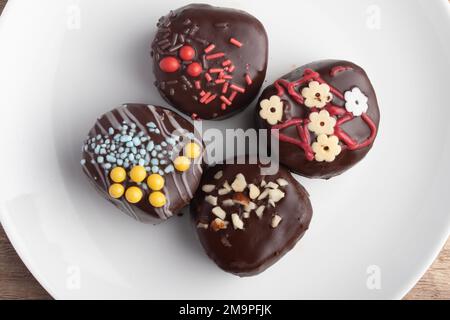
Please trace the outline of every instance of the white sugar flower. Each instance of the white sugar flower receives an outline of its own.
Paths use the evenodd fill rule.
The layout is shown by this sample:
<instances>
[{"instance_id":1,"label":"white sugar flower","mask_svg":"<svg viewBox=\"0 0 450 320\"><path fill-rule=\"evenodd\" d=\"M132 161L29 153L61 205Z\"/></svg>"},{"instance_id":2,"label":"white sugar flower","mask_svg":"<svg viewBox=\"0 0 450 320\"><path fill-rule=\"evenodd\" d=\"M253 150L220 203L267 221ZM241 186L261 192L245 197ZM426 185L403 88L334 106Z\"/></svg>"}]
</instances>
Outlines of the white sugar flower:
<instances>
[{"instance_id":1,"label":"white sugar flower","mask_svg":"<svg viewBox=\"0 0 450 320\"><path fill-rule=\"evenodd\" d=\"M312 112L309 117L310 121L311 121L308 125L308 129L318 135L319 135L323 134L330 135L334 133L334 128L336 124L336 120L335 118L330 116L329 112L325 110L323 110L319 112L321 113L316 112Z\"/></svg>"},{"instance_id":2,"label":"white sugar flower","mask_svg":"<svg viewBox=\"0 0 450 320\"><path fill-rule=\"evenodd\" d=\"M280 98L279 96L275 95L270 97L270 99L265 99L261 101L260 105L261 109L259 114L261 118L265 119L270 125L275 125L282 120L283 112L283 103Z\"/></svg>"},{"instance_id":3,"label":"white sugar flower","mask_svg":"<svg viewBox=\"0 0 450 320\"><path fill-rule=\"evenodd\" d=\"M315 107L318 108L322 108L326 106L332 99L332 95L330 92L330 88L326 83L321 84L316 81L311 81L307 87L303 88L301 95L305 98L304 103L306 107L311 108Z\"/></svg>"},{"instance_id":4,"label":"white sugar flower","mask_svg":"<svg viewBox=\"0 0 450 320\"><path fill-rule=\"evenodd\" d=\"M358 87L354 87L351 91L347 91L344 95L346 103L345 104L346 110L356 116L360 116L367 111L368 107L368 100L367 96L364 95Z\"/></svg>"},{"instance_id":5,"label":"white sugar flower","mask_svg":"<svg viewBox=\"0 0 450 320\"><path fill-rule=\"evenodd\" d=\"M328 136L324 134L318 136L317 141L312 144L312 148L315 154L315 160L319 162L333 162L337 156L341 153L342 149L340 145L339 146L339 141L338 137L334 136Z\"/></svg>"}]
</instances>

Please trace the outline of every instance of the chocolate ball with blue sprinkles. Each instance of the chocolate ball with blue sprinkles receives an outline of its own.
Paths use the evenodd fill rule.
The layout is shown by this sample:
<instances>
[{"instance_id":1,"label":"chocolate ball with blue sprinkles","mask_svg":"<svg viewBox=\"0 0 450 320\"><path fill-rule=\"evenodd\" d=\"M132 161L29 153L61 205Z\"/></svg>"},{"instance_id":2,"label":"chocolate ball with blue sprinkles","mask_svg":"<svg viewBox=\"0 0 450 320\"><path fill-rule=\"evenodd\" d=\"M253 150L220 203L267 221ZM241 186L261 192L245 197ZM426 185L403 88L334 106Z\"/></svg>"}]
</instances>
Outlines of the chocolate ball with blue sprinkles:
<instances>
[{"instance_id":1,"label":"chocolate ball with blue sprinkles","mask_svg":"<svg viewBox=\"0 0 450 320\"><path fill-rule=\"evenodd\" d=\"M90 131L82 147L82 157L81 162L82 170L101 195L123 212L139 221L146 223L158 224L179 213L192 199L199 185L202 174L202 162L204 147L200 135L196 132L192 123L179 115L167 109L157 106L142 104L126 104L101 116Z\"/></svg>"}]
</instances>

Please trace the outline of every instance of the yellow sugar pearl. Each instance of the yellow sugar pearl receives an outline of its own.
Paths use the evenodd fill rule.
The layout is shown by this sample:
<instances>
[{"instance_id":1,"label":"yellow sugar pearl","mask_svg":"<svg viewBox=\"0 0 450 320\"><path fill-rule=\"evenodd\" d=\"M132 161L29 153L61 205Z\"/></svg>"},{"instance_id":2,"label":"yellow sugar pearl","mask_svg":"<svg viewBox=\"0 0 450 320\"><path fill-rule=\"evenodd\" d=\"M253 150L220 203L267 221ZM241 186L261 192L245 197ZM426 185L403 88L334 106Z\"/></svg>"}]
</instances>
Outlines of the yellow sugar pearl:
<instances>
[{"instance_id":1,"label":"yellow sugar pearl","mask_svg":"<svg viewBox=\"0 0 450 320\"><path fill-rule=\"evenodd\" d=\"M142 199L143 195L143 193L141 189L135 186L132 186L126 190L125 196L128 202L133 203L133 204L137 203Z\"/></svg>"},{"instance_id":2,"label":"yellow sugar pearl","mask_svg":"<svg viewBox=\"0 0 450 320\"><path fill-rule=\"evenodd\" d=\"M116 167L110 172L110 176L111 180L117 183L119 183L123 182L126 178L126 172L124 168L120 167Z\"/></svg>"},{"instance_id":3,"label":"yellow sugar pearl","mask_svg":"<svg viewBox=\"0 0 450 320\"><path fill-rule=\"evenodd\" d=\"M154 191L158 191L162 189L164 187L165 181L163 177L161 175L157 174L153 174L148 177L147 182L148 186Z\"/></svg>"},{"instance_id":4,"label":"yellow sugar pearl","mask_svg":"<svg viewBox=\"0 0 450 320\"><path fill-rule=\"evenodd\" d=\"M176 169L177 170L181 172L187 171L190 167L191 162L188 157L182 156L178 156L173 162L174 165Z\"/></svg>"},{"instance_id":5,"label":"yellow sugar pearl","mask_svg":"<svg viewBox=\"0 0 450 320\"><path fill-rule=\"evenodd\" d=\"M164 194L161 192L157 191L152 193L151 193L149 197L149 201L152 206L158 208L163 207L166 203L166 198Z\"/></svg>"},{"instance_id":6,"label":"yellow sugar pearl","mask_svg":"<svg viewBox=\"0 0 450 320\"><path fill-rule=\"evenodd\" d=\"M123 196L125 189L123 185L119 184L115 183L117 184L112 184L109 188L109 195L113 198L117 199Z\"/></svg>"},{"instance_id":7,"label":"yellow sugar pearl","mask_svg":"<svg viewBox=\"0 0 450 320\"><path fill-rule=\"evenodd\" d=\"M195 143L191 142L192 143L188 143L185 148L185 153L187 157L191 159L195 159L199 157L201 153L201 149L199 145Z\"/></svg>"},{"instance_id":8,"label":"yellow sugar pearl","mask_svg":"<svg viewBox=\"0 0 450 320\"><path fill-rule=\"evenodd\" d=\"M147 175L147 173L144 167L142 166L136 166L132 168L130 172L130 176L131 180L137 183L144 181Z\"/></svg>"}]
</instances>

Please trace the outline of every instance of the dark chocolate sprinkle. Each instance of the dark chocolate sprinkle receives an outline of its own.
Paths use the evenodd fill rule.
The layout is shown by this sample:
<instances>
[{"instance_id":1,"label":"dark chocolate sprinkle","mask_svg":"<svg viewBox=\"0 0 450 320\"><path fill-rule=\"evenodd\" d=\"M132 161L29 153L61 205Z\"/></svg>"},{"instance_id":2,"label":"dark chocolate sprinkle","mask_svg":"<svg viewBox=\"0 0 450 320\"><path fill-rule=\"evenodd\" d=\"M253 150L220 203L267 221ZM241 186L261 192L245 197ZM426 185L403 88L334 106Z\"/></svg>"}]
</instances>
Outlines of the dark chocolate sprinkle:
<instances>
[{"instance_id":1,"label":"dark chocolate sprinkle","mask_svg":"<svg viewBox=\"0 0 450 320\"><path fill-rule=\"evenodd\" d=\"M185 25L186 26L191 24L192 23L190 19L186 19L183 23L183 25Z\"/></svg>"},{"instance_id":2,"label":"dark chocolate sprinkle","mask_svg":"<svg viewBox=\"0 0 450 320\"><path fill-rule=\"evenodd\" d=\"M168 39L164 39L164 40L159 41L157 44L161 46L162 45L169 42L169 40Z\"/></svg>"},{"instance_id":3,"label":"dark chocolate sprinkle","mask_svg":"<svg viewBox=\"0 0 450 320\"><path fill-rule=\"evenodd\" d=\"M175 92L175 91L172 87L169 92L169 95L174 96Z\"/></svg>"},{"instance_id":4,"label":"dark chocolate sprinkle","mask_svg":"<svg viewBox=\"0 0 450 320\"><path fill-rule=\"evenodd\" d=\"M185 43L185 36L181 34L179 36L179 42L181 43Z\"/></svg>"},{"instance_id":5,"label":"dark chocolate sprinkle","mask_svg":"<svg viewBox=\"0 0 450 320\"><path fill-rule=\"evenodd\" d=\"M161 32L170 32L170 29L165 27L161 28L158 30Z\"/></svg>"},{"instance_id":6,"label":"dark chocolate sprinkle","mask_svg":"<svg viewBox=\"0 0 450 320\"><path fill-rule=\"evenodd\" d=\"M194 26L191 30L189 34L191 35L189 36L194 36L199 30L200 29L198 25L194 25Z\"/></svg>"},{"instance_id":7,"label":"dark chocolate sprinkle","mask_svg":"<svg viewBox=\"0 0 450 320\"><path fill-rule=\"evenodd\" d=\"M161 90L165 90L166 86L166 83L164 82L160 82L160 88Z\"/></svg>"},{"instance_id":8,"label":"dark chocolate sprinkle","mask_svg":"<svg viewBox=\"0 0 450 320\"><path fill-rule=\"evenodd\" d=\"M162 46L161 47L162 50L169 49L167 48L171 47L171 44L172 43L168 42Z\"/></svg>"},{"instance_id":9,"label":"dark chocolate sprinkle","mask_svg":"<svg viewBox=\"0 0 450 320\"><path fill-rule=\"evenodd\" d=\"M194 38L194 40L204 45L207 45L208 43L205 39L199 38Z\"/></svg>"},{"instance_id":10,"label":"dark chocolate sprinkle","mask_svg":"<svg viewBox=\"0 0 450 320\"><path fill-rule=\"evenodd\" d=\"M182 43L177 45L169 49L169 52L174 52L181 48L183 45Z\"/></svg>"},{"instance_id":11,"label":"dark chocolate sprinkle","mask_svg":"<svg viewBox=\"0 0 450 320\"><path fill-rule=\"evenodd\" d=\"M174 85L178 83L178 80L170 80L172 81L167 81L166 84L170 85Z\"/></svg>"},{"instance_id":12,"label":"dark chocolate sprinkle","mask_svg":"<svg viewBox=\"0 0 450 320\"><path fill-rule=\"evenodd\" d=\"M182 87L183 90L186 91L188 90L186 89L188 89L186 85L183 84Z\"/></svg>"},{"instance_id":13,"label":"dark chocolate sprinkle","mask_svg":"<svg viewBox=\"0 0 450 320\"><path fill-rule=\"evenodd\" d=\"M182 64L184 65L188 65L192 63L192 61L183 61Z\"/></svg>"},{"instance_id":14,"label":"dark chocolate sprinkle","mask_svg":"<svg viewBox=\"0 0 450 320\"><path fill-rule=\"evenodd\" d=\"M171 45L174 46L177 44L178 38L178 33L174 33L172 37Z\"/></svg>"},{"instance_id":15,"label":"dark chocolate sprinkle","mask_svg":"<svg viewBox=\"0 0 450 320\"><path fill-rule=\"evenodd\" d=\"M217 28L227 28L229 27L229 23L225 22L221 23L216 23L214 26Z\"/></svg>"},{"instance_id":16,"label":"dark chocolate sprinkle","mask_svg":"<svg viewBox=\"0 0 450 320\"><path fill-rule=\"evenodd\" d=\"M183 34L189 34L190 30L189 27L187 30L186 28L183 32Z\"/></svg>"},{"instance_id":17,"label":"dark chocolate sprinkle","mask_svg":"<svg viewBox=\"0 0 450 320\"><path fill-rule=\"evenodd\" d=\"M160 38L165 39L170 38L168 37L172 34L169 32L167 33L166 33Z\"/></svg>"},{"instance_id":18,"label":"dark chocolate sprinkle","mask_svg":"<svg viewBox=\"0 0 450 320\"><path fill-rule=\"evenodd\" d=\"M202 58L202 63L203 67L205 70L208 69L208 62L206 58L206 55L203 55Z\"/></svg>"},{"instance_id":19,"label":"dark chocolate sprinkle","mask_svg":"<svg viewBox=\"0 0 450 320\"><path fill-rule=\"evenodd\" d=\"M171 21L169 20L168 20L164 22L163 26L167 28L168 27L171 25Z\"/></svg>"},{"instance_id":20,"label":"dark chocolate sprinkle","mask_svg":"<svg viewBox=\"0 0 450 320\"><path fill-rule=\"evenodd\" d=\"M191 83L187 78L187 77L183 75L182 74L181 79L185 84L191 88L193 87Z\"/></svg>"}]
</instances>

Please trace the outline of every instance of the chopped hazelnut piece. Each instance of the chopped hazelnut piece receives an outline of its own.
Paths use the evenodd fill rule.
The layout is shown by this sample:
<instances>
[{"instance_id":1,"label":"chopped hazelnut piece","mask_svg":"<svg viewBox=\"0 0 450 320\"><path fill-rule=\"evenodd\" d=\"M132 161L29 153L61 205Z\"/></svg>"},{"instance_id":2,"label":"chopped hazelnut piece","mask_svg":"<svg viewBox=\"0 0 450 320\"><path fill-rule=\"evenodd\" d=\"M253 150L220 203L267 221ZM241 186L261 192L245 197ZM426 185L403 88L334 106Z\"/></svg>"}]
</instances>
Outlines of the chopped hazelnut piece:
<instances>
[{"instance_id":1,"label":"chopped hazelnut piece","mask_svg":"<svg viewBox=\"0 0 450 320\"><path fill-rule=\"evenodd\" d=\"M218 200L218 198L210 195L208 195L205 199L206 202L214 206L217 206Z\"/></svg>"},{"instance_id":2,"label":"chopped hazelnut piece","mask_svg":"<svg viewBox=\"0 0 450 320\"><path fill-rule=\"evenodd\" d=\"M222 219L217 218L211 222L211 227L214 231L218 232L216 231L227 229L229 222L221 220Z\"/></svg>"},{"instance_id":3,"label":"chopped hazelnut piece","mask_svg":"<svg viewBox=\"0 0 450 320\"><path fill-rule=\"evenodd\" d=\"M250 202L250 199L244 194L240 192L234 194L232 200L233 198L234 203L236 203L243 206L247 206Z\"/></svg>"},{"instance_id":4,"label":"chopped hazelnut piece","mask_svg":"<svg viewBox=\"0 0 450 320\"><path fill-rule=\"evenodd\" d=\"M225 220L226 216L226 212L220 207L216 207L212 209L212 213L219 218L223 220Z\"/></svg>"},{"instance_id":5,"label":"chopped hazelnut piece","mask_svg":"<svg viewBox=\"0 0 450 320\"><path fill-rule=\"evenodd\" d=\"M249 195L252 200L253 200L259 197L260 193L260 192L259 188L255 185L254 184L250 184L249 187Z\"/></svg>"},{"instance_id":6,"label":"chopped hazelnut piece","mask_svg":"<svg viewBox=\"0 0 450 320\"><path fill-rule=\"evenodd\" d=\"M234 191L237 192L243 192L247 187L247 183L244 175L240 173L241 174L237 174L235 179L231 186Z\"/></svg>"},{"instance_id":7,"label":"chopped hazelnut piece","mask_svg":"<svg viewBox=\"0 0 450 320\"><path fill-rule=\"evenodd\" d=\"M273 182L269 182L265 187L267 188L274 189L278 189L279 187L279 185Z\"/></svg>"},{"instance_id":8,"label":"chopped hazelnut piece","mask_svg":"<svg viewBox=\"0 0 450 320\"><path fill-rule=\"evenodd\" d=\"M231 199L227 199L223 201L222 202L222 206L229 207L234 205L235 204L233 200Z\"/></svg>"},{"instance_id":9,"label":"chopped hazelnut piece","mask_svg":"<svg viewBox=\"0 0 450 320\"><path fill-rule=\"evenodd\" d=\"M235 213L231 215L232 222L235 229L238 229L243 230L244 228L244 223L240 218L238 214Z\"/></svg>"},{"instance_id":10,"label":"chopped hazelnut piece","mask_svg":"<svg viewBox=\"0 0 450 320\"><path fill-rule=\"evenodd\" d=\"M276 203L278 202L285 197L285 193L278 189L271 189L273 190L269 190L269 199L274 202Z\"/></svg>"},{"instance_id":11,"label":"chopped hazelnut piece","mask_svg":"<svg viewBox=\"0 0 450 320\"><path fill-rule=\"evenodd\" d=\"M197 228L202 229L208 229L209 225L204 223L199 222L197 225Z\"/></svg>"},{"instance_id":12,"label":"chopped hazelnut piece","mask_svg":"<svg viewBox=\"0 0 450 320\"><path fill-rule=\"evenodd\" d=\"M289 185L289 182L286 180L282 178L278 178L280 179L277 179L277 182L279 186L284 187Z\"/></svg>"},{"instance_id":13,"label":"chopped hazelnut piece","mask_svg":"<svg viewBox=\"0 0 450 320\"><path fill-rule=\"evenodd\" d=\"M271 226L273 228L277 228L280 223L282 219L279 215L275 215L275 217L274 215L272 219Z\"/></svg>"},{"instance_id":14,"label":"chopped hazelnut piece","mask_svg":"<svg viewBox=\"0 0 450 320\"><path fill-rule=\"evenodd\" d=\"M216 186L214 185L205 185L202 187L202 191L206 193L211 193L213 190L214 192L214 190Z\"/></svg>"},{"instance_id":15,"label":"chopped hazelnut piece","mask_svg":"<svg viewBox=\"0 0 450 320\"><path fill-rule=\"evenodd\" d=\"M243 218L248 219L250 218L250 212L244 212L243 214Z\"/></svg>"},{"instance_id":16,"label":"chopped hazelnut piece","mask_svg":"<svg viewBox=\"0 0 450 320\"><path fill-rule=\"evenodd\" d=\"M219 171L214 175L214 179L217 180L221 179L223 176L223 171Z\"/></svg>"},{"instance_id":17,"label":"chopped hazelnut piece","mask_svg":"<svg viewBox=\"0 0 450 320\"><path fill-rule=\"evenodd\" d=\"M269 194L269 189L265 189L258 198L258 200L264 200Z\"/></svg>"},{"instance_id":18,"label":"chopped hazelnut piece","mask_svg":"<svg viewBox=\"0 0 450 320\"><path fill-rule=\"evenodd\" d=\"M265 187L267 183L266 182L265 180L262 180L260 185L261 187Z\"/></svg>"},{"instance_id":19,"label":"chopped hazelnut piece","mask_svg":"<svg viewBox=\"0 0 450 320\"><path fill-rule=\"evenodd\" d=\"M263 215L265 208L265 206L261 206L257 208L255 212L258 217L259 218L261 219Z\"/></svg>"}]
</instances>

